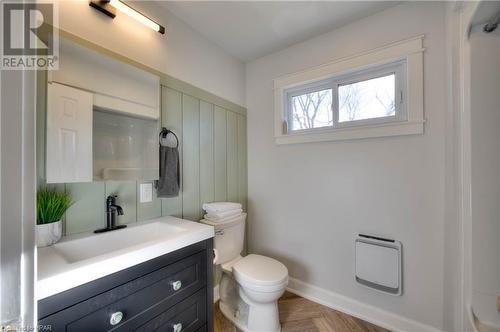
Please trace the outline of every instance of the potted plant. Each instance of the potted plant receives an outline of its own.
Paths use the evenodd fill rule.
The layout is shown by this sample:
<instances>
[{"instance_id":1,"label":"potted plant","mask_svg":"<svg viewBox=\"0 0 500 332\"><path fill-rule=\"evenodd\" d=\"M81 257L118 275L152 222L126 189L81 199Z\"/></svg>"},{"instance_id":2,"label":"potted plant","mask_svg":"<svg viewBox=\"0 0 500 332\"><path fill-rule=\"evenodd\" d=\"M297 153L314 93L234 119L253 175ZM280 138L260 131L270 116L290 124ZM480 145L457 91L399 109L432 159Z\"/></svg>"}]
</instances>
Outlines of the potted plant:
<instances>
[{"instance_id":1,"label":"potted plant","mask_svg":"<svg viewBox=\"0 0 500 332\"><path fill-rule=\"evenodd\" d=\"M62 224L61 219L65 212L72 205L70 194L49 189L38 190L37 197L37 224L36 228L37 244L38 247L43 247L51 245L59 241L62 235Z\"/></svg>"}]
</instances>

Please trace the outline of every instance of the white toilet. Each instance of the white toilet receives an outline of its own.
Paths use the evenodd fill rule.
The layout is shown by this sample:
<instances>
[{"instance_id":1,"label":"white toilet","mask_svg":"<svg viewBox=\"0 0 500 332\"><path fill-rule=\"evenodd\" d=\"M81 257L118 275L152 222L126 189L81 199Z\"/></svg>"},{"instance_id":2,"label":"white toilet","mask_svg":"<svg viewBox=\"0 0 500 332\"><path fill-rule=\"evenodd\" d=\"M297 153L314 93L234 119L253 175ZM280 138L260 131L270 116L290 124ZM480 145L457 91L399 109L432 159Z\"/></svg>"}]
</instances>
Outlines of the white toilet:
<instances>
[{"instance_id":1,"label":"white toilet","mask_svg":"<svg viewBox=\"0 0 500 332\"><path fill-rule=\"evenodd\" d=\"M276 332L281 330L277 301L284 292L288 282L288 270L280 261L267 257L253 254L243 257L240 254L243 249L246 213L234 219L223 222L212 222L202 219L203 223L214 226L215 230L214 254L215 252L214 264L221 264L223 271L222 279L219 287L221 312L241 330L248 332Z\"/></svg>"}]
</instances>

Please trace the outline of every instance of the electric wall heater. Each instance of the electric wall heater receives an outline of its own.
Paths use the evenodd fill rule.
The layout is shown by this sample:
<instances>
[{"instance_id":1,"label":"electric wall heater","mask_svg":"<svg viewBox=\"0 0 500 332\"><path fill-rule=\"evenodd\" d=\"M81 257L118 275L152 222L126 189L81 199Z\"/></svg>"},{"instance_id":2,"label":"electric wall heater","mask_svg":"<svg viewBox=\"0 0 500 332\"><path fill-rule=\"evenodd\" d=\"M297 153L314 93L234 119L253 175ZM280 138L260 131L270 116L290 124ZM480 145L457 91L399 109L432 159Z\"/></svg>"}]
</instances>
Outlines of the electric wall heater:
<instances>
[{"instance_id":1,"label":"electric wall heater","mask_svg":"<svg viewBox=\"0 0 500 332\"><path fill-rule=\"evenodd\" d=\"M402 247L401 242L376 236L364 234L359 234L355 241L355 278L358 283L364 286L386 293L393 295L402 295Z\"/></svg>"}]
</instances>

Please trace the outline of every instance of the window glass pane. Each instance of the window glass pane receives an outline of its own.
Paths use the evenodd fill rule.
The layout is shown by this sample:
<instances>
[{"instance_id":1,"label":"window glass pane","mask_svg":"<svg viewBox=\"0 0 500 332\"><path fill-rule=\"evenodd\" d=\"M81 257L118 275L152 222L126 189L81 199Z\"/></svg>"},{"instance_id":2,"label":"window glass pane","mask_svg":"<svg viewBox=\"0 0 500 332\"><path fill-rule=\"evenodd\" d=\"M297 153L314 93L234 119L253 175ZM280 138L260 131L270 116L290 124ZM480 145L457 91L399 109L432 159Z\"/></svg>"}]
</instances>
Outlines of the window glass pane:
<instances>
[{"instance_id":1,"label":"window glass pane","mask_svg":"<svg viewBox=\"0 0 500 332\"><path fill-rule=\"evenodd\" d=\"M338 89L339 107L339 122L345 122L358 120L375 118L391 116L395 116L395 74L385 76L371 79L350 84L339 85Z\"/></svg>"},{"instance_id":2,"label":"window glass pane","mask_svg":"<svg viewBox=\"0 0 500 332\"><path fill-rule=\"evenodd\" d=\"M293 96L291 99L291 130L296 130L317 128L329 126L332 126L333 122L332 107L332 89L323 89L325 90L316 91L297 96Z\"/></svg>"}]
</instances>

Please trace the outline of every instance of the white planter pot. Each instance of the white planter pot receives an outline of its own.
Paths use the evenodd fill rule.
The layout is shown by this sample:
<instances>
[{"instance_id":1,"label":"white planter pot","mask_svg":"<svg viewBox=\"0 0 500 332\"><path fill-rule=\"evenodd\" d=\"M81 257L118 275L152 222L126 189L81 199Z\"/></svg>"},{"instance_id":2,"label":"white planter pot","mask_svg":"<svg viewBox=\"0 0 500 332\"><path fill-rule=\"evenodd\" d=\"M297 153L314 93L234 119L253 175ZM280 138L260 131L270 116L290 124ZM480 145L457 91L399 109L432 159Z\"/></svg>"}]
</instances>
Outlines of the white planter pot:
<instances>
[{"instance_id":1,"label":"white planter pot","mask_svg":"<svg viewBox=\"0 0 500 332\"><path fill-rule=\"evenodd\" d=\"M54 244L60 240L62 235L62 223L59 219L59 221L47 224L36 225L37 247L44 247L49 246Z\"/></svg>"}]
</instances>

